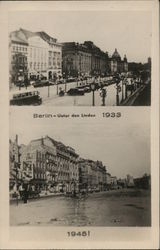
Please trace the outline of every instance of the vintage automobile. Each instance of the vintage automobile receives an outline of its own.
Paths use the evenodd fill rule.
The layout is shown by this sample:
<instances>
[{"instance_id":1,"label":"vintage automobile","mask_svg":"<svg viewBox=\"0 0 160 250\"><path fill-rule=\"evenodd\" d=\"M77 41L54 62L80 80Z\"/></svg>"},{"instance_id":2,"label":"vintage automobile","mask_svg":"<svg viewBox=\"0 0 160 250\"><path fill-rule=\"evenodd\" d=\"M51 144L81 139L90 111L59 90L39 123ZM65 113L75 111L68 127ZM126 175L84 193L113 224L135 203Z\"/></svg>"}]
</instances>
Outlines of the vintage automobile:
<instances>
[{"instance_id":1,"label":"vintage automobile","mask_svg":"<svg viewBox=\"0 0 160 250\"><path fill-rule=\"evenodd\" d=\"M41 87L43 87L52 85L54 84L50 82L52 81L44 80L46 79L37 81L33 84L34 88Z\"/></svg>"},{"instance_id":2,"label":"vintage automobile","mask_svg":"<svg viewBox=\"0 0 160 250\"><path fill-rule=\"evenodd\" d=\"M66 79L67 84L68 83L76 81L76 78L72 77L70 77Z\"/></svg>"},{"instance_id":3,"label":"vintage automobile","mask_svg":"<svg viewBox=\"0 0 160 250\"><path fill-rule=\"evenodd\" d=\"M83 89L84 93L88 93L91 92L91 89L89 85L83 85L85 86L81 86L77 87L78 89L82 91Z\"/></svg>"},{"instance_id":4,"label":"vintage automobile","mask_svg":"<svg viewBox=\"0 0 160 250\"><path fill-rule=\"evenodd\" d=\"M10 105L20 105L18 106L25 105L40 105L42 102L42 98L40 96L38 91L32 91L30 92L26 92L22 93L14 94L12 99L10 101Z\"/></svg>"},{"instance_id":5,"label":"vintage automobile","mask_svg":"<svg viewBox=\"0 0 160 250\"><path fill-rule=\"evenodd\" d=\"M74 96L77 95L84 95L84 90L82 89L76 88L72 88L66 92L68 93L66 94Z\"/></svg>"}]
</instances>

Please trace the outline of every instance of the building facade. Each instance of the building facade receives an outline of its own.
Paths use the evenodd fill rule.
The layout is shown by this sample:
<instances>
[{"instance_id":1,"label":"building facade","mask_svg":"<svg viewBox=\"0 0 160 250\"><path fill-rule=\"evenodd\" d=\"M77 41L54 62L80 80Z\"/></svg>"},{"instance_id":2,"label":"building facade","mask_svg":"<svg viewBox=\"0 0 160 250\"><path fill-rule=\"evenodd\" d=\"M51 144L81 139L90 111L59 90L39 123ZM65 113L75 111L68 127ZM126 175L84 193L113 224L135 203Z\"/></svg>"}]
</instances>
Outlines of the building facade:
<instances>
[{"instance_id":1,"label":"building facade","mask_svg":"<svg viewBox=\"0 0 160 250\"><path fill-rule=\"evenodd\" d=\"M120 55L117 50L116 48L114 52L112 55L112 56L109 61L110 61L110 73L113 74L117 73L128 72L128 64L126 55L125 55L123 60L122 60Z\"/></svg>"},{"instance_id":2,"label":"building facade","mask_svg":"<svg viewBox=\"0 0 160 250\"><path fill-rule=\"evenodd\" d=\"M26 77L26 75L28 79L39 79L43 77L47 79L52 79L56 76L62 75L62 44L58 43L56 39L50 36L44 32L33 32L23 29L19 29L18 31L14 31L10 33L10 40L9 44L10 56L10 75L11 81L17 82L18 76L21 72L21 75Z\"/></svg>"},{"instance_id":3,"label":"building facade","mask_svg":"<svg viewBox=\"0 0 160 250\"><path fill-rule=\"evenodd\" d=\"M28 42L22 32L14 31L15 32L11 32L9 38L9 63L10 61L9 68L9 75L10 85L12 82L16 82L20 80L24 80L24 76L25 78L28 74L28 66L27 62L28 48Z\"/></svg>"},{"instance_id":4,"label":"building facade","mask_svg":"<svg viewBox=\"0 0 160 250\"><path fill-rule=\"evenodd\" d=\"M21 151L21 166L23 170L23 179L26 180L35 185L39 188L43 188L49 184L54 185L57 171L56 153L56 149L52 147L48 147L48 146L44 144L43 138L40 139L34 140L33 140L25 147Z\"/></svg>"},{"instance_id":5,"label":"building facade","mask_svg":"<svg viewBox=\"0 0 160 250\"><path fill-rule=\"evenodd\" d=\"M21 164L23 171L23 178L29 175L31 179L27 179L32 183L44 189L46 187L51 186L56 190L54 191L70 192L74 189L78 189L78 182L79 178L78 171L78 166L77 162L78 154L76 154L74 149L70 147L64 145L63 143L55 141L55 140L47 136L46 137L31 141L22 151L21 160Z\"/></svg>"},{"instance_id":6,"label":"building facade","mask_svg":"<svg viewBox=\"0 0 160 250\"><path fill-rule=\"evenodd\" d=\"M104 52L91 41L85 41L84 44L87 48L88 50L91 54L91 75L97 76L100 75L106 75L106 74L108 71L108 55L107 51L106 53Z\"/></svg>"},{"instance_id":7,"label":"building facade","mask_svg":"<svg viewBox=\"0 0 160 250\"><path fill-rule=\"evenodd\" d=\"M20 161L21 157L20 150L20 146L18 144L18 136L16 135L15 141L9 140L9 170L10 186L10 190L12 190L15 185L16 189L19 183L22 178L22 174Z\"/></svg>"},{"instance_id":8,"label":"building facade","mask_svg":"<svg viewBox=\"0 0 160 250\"><path fill-rule=\"evenodd\" d=\"M62 52L63 64L62 62L63 71L65 75L77 77L80 76L99 75L106 74L108 65L108 54L102 51L96 46L95 46L93 42L89 41L86 41L82 44L81 44L73 42L63 43Z\"/></svg>"},{"instance_id":9,"label":"building facade","mask_svg":"<svg viewBox=\"0 0 160 250\"><path fill-rule=\"evenodd\" d=\"M106 183L106 170L105 166L103 166L102 162L98 161L94 161L87 159L79 159L78 166L79 164L79 184L82 189L84 188L90 190L90 189L92 190L97 189L101 191L105 189Z\"/></svg>"},{"instance_id":10,"label":"building facade","mask_svg":"<svg viewBox=\"0 0 160 250\"><path fill-rule=\"evenodd\" d=\"M73 42L69 42L67 43L63 43L62 52L62 56L63 60L62 64L63 72L66 76L72 76L76 77L82 75L89 75L91 70L91 53L90 53L85 45Z\"/></svg>"}]
</instances>

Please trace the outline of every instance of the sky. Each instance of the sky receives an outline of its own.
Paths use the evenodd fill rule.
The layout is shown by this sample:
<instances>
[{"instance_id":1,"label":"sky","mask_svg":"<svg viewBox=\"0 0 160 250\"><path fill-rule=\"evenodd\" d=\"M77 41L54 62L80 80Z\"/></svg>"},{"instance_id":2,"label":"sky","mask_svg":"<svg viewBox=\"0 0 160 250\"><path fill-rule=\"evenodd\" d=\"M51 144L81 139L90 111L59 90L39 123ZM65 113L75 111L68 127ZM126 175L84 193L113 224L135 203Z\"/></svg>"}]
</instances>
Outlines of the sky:
<instances>
[{"instance_id":1,"label":"sky","mask_svg":"<svg viewBox=\"0 0 160 250\"><path fill-rule=\"evenodd\" d=\"M87 109L87 112L80 108L73 111L80 113L96 113L96 118L50 118L33 119L33 113L44 114L48 113L55 114L61 113L62 114L72 114L72 111L64 111L64 109L55 109L52 107L48 107L46 113L46 109L35 109L35 112L28 109L24 112L23 109L11 109L10 116L10 138L14 141L16 134L19 136L19 144L28 144L33 139L37 139L47 135L56 140L60 141L66 145L74 148L79 155L83 158L102 161L106 167L107 171L118 177L124 178L128 173L136 177L142 176L145 173L150 173L150 110L148 109L138 108L122 109L122 114L121 118L103 118L100 111L93 112L93 109Z\"/></svg>"},{"instance_id":2,"label":"sky","mask_svg":"<svg viewBox=\"0 0 160 250\"><path fill-rule=\"evenodd\" d=\"M31 31L44 31L53 37L58 39L59 42L71 42L73 41L81 43L88 40L93 42L104 51L112 55L116 47L122 58L123 58L126 53L129 62L140 62L144 63L147 62L147 58L151 56L151 43L152 29L151 12L147 11L51 11L43 12L41 11L19 12L14 11L9 13L9 32L21 28L27 29Z\"/></svg>"}]
</instances>

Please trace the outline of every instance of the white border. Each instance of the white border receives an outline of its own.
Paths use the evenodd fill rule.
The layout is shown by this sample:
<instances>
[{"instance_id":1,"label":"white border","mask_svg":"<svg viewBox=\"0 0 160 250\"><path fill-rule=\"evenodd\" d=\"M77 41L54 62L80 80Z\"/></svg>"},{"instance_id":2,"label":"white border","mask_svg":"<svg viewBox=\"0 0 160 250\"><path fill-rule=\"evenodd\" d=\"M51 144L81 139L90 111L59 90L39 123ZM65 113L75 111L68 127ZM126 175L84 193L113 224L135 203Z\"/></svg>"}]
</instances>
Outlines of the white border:
<instances>
[{"instance_id":1,"label":"white border","mask_svg":"<svg viewBox=\"0 0 160 250\"><path fill-rule=\"evenodd\" d=\"M158 248L159 226L158 222L159 222L158 208L159 204L159 191L158 187L159 183L159 156L159 95L159 61L158 57L159 53L159 24L158 26L159 16L158 1L93 1L49 2L0 2L0 9L1 47L1 73L0 75L1 79L0 92L1 96L0 100L1 114L1 120L0 124L1 128L0 153L0 159L1 163L0 174L1 205L0 210L0 248L7 249L37 249L53 249L57 248L66 249L84 249L121 249L154 249ZM55 229L47 227L48 228L22 228L24 227L10 229L8 216L9 212L8 202L9 198L7 190L8 180L8 176L7 165L9 165L8 160L8 141L9 137L8 133L9 129L8 114L9 114L8 99L8 88L7 84L8 80L8 62L7 58L8 44L8 11L53 11L59 10L63 11L78 10L84 11L91 10L106 10L111 11L120 10L142 10L152 10L153 25L152 48L152 95L151 118L151 138L152 182L152 228L112 228L92 228L92 233L90 239L69 239L65 236L68 229L60 227ZM28 239L27 241L23 240L23 237L19 237L20 234L26 238L28 234L33 236L32 241ZM39 239L45 234L47 241L42 241ZM12 241L11 234L16 240ZM145 107L149 109L151 107Z\"/></svg>"}]
</instances>

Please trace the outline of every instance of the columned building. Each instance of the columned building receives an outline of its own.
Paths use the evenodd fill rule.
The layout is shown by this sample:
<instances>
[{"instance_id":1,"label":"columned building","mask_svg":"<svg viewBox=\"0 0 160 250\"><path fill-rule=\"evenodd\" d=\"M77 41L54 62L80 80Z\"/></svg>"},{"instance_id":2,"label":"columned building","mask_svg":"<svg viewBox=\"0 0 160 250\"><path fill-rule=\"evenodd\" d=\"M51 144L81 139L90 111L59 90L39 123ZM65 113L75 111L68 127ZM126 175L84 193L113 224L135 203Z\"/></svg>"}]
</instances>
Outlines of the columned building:
<instances>
[{"instance_id":1,"label":"columned building","mask_svg":"<svg viewBox=\"0 0 160 250\"><path fill-rule=\"evenodd\" d=\"M18 73L22 72L21 75L26 76L30 79L39 79L43 77L47 79L52 79L62 74L62 44L58 43L56 39L50 36L46 33L42 31L43 32L33 32L20 28L19 30L11 32L10 35L9 47L10 49L10 75L12 81L16 82L18 78Z\"/></svg>"},{"instance_id":2,"label":"columned building","mask_svg":"<svg viewBox=\"0 0 160 250\"><path fill-rule=\"evenodd\" d=\"M37 34L34 34L28 38L29 47L28 50L28 75L31 79L35 77L38 79L39 79L43 76L47 78L48 64L48 52L49 48L48 43L44 41L41 37L36 35Z\"/></svg>"},{"instance_id":3,"label":"columned building","mask_svg":"<svg viewBox=\"0 0 160 250\"><path fill-rule=\"evenodd\" d=\"M48 79L52 79L54 78L62 75L62 45L56 41L58 40L48 35L47 33L43 32L37 32L37 33L48 45L48 49L47 54L48 52L47 58L48 62L47 63L48 67L47 68L47 77Z\"/></svg>"}]
</instances>

